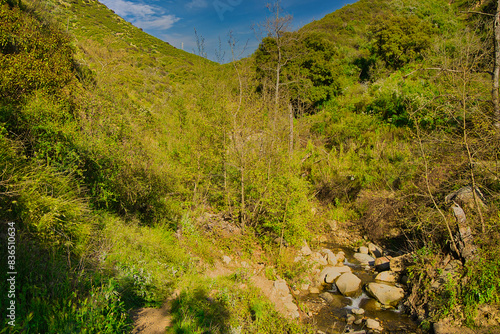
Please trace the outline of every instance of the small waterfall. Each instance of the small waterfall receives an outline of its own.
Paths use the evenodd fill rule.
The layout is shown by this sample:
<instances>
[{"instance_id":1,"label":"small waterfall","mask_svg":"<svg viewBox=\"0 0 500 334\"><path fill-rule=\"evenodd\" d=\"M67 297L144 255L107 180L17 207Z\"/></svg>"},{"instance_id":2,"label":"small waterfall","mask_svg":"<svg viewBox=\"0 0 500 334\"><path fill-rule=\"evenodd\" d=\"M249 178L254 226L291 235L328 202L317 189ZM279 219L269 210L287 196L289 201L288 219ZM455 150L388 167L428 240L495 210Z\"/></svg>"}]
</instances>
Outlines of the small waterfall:
<instances>
[{"instance_id":1,"label":"small waterfall","mask_svg":"<svg viewBox=\"0 0 500 334\"><path fill-rule=\"evenodd\" d=\"M357 297L349 297L347 298L351 301L351 305L347 305L343 308L348 310L360 308L360 306L363 300L369 299L369 296L364 292L363 292Z\"/></svg>"},{"instance_id":2,"label":"small waterfall","mask_svg":"<svg viewBox=\"0 0 500 334\"><path fill-rule=\"evenodd\" d=\"M308 306L313 311L310 319L311 323L314 323L317 329L329 334L343 333L346 325L346 315L351 314L353 309L364 309L364 315L356 315L356 319L367 318L376 319L381 322L383 329L382 333L423 333L418 329L418 325L411 320L405 313L401 304L398 308L386 309L367 294L362 287L358 295L353 297L348 297L341 295L335 284L325 285L323 291L329 293L333 297L331 301L326 302L317 294L310 294L303 296L302 300L308 302ZM342 250L345 255L344 265L350 267L353 273L362 280L362 285L375 281L376 272L371 267L362 264L354 258L352 250L339 247L335 245L325 245L327 249L331 249ZM362 322L361 324L350 324L352 330L363 330L366 323Z\"/></svg>"}]
</instances>

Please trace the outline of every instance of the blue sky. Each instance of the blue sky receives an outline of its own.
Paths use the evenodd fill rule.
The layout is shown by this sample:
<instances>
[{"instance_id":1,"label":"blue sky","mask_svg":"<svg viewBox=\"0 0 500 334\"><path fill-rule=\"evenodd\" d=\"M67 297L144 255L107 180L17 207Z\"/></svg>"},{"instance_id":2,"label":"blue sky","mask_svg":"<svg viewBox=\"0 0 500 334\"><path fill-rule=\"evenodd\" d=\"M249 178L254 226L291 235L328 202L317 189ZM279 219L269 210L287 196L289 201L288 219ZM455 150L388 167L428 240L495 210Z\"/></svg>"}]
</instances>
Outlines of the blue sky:
<instances>
[{"instance_id":1,"label":"blue sky","mask_svg":"<svg viewBox=\"0 0 500 334\"><path fill-rule=\"evenodd\" d=\"M198 53L196 39L195 28L200 39L204 39L205 52L210 59L217 61L216 51L219 47L219 39L220 37L225 62L230 61L231 57L228 45L228 34L230 30L237 41L237 55L244 56L252 53L258 46L261 35L257 34L252 27L264 22L271 13L265 6L272 0L189 0L183 1L161 0L99 0L123 18L146 32L188 52ZM293 16L292 31L314 20L320 19L328 14L356 0L281 0L281 6L285 12Z\"/></svg>"}]
</instances>

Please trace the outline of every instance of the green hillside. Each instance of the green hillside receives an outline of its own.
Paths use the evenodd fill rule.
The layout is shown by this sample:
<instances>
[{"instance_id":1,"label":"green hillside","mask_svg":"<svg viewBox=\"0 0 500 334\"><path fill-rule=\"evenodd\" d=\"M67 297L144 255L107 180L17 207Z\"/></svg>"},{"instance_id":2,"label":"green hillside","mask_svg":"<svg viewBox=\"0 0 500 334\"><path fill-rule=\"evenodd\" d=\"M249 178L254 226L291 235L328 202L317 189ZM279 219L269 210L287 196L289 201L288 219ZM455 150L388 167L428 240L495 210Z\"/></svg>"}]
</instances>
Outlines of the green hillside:
<instances>
[{"instance_id":1,"label":"green hillside","mask_svg":"<svg viewBox=\"0 0 500 334\"><path fill-rule=\"evenodd\" d=\"M284 280L292 290L315 283L311 273L319 267L297 258L305 242L318 251L331 244L354 250L372 240L394 257L410 252L411 262L406 264L404 310L418 319L419 330L427 332L435 322L497 331L500 298L499 225L499 135L492 94L494 59L493 18L466 11L496 13L494 1L440 1L360 0L292 32L285 30L289 18L281 17L251 57L222 65L178 49L141 31L95 0L0 0L0 236L7 241L15 230L15 263L3 242L0 257L15 270L15 321L4 316L2 333L120 333L133 331L136 309L169 305L167 333L314 333L317 329L310 303L293 296L302 320L290 320L258 283ZM10 291L9 275L2 276L1 291ZM442 278L452 259L460 268ZM1 310L8 310L12 297L0 298ZM344 326L344 319L331 320Z\"/></svg>"}]
</instances>

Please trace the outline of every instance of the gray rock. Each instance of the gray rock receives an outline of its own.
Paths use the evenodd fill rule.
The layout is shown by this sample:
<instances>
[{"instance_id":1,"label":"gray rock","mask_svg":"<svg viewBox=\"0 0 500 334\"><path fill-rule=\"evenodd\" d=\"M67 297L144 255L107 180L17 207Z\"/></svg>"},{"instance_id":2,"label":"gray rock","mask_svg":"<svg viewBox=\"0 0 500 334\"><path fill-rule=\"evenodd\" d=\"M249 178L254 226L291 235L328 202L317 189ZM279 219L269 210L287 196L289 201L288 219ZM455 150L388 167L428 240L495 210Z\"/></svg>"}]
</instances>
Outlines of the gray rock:
<instances>
[{"instance_id":1,"label":"gray rock","mask_svg":"<svg viewBox=\"0 0 500 334\"><path fill-rule=\"evenodd\" d=\"M382 304L388 306L396 306L400 300L404 297L404 290L397 287L379 283L369 283L366 287L367 292L376 299Z\"/></svg>"},{"instance_id":2,"label":"gray rock","mask_svg":"<svg viewBox=\"0 0 500 334\"><path fill-rule=\"evenodd\" d=\"M397 274L391 271L382 271L384 272L380 272L375 278L377 280L392 283L396 283L398 278Z\"/></svg>"},{"instance_id":3,"label":"gray rock","mask_svg":"<svg viewBox=\"0 0 500 334\"><path fill-rule=\"evenodd\" d=\"M360 246L358 251L360 252L358 253L364 254L368 254L369 250L368 247L364 246Z\"/></svg>"},{"instance_id":4,"label":"gray rock","mask_svg":"<svg viewBox=\"0 0 500 334\"><path fill-rule=\"evenodd\" d=\"M334 299L334 297L328 292L324 292L320 294L319 293L319 297L324 300L328 303L331 303Z\"/></svg>"},{"instance_id":5,"label":"gray rock","mask_svg":"<svg viewBox=\"0 0 500 334\"><path fill-rule=\"evenodd\" d=\"M345 258L345 253L343 251L339 251L336 255L337 259L338 259L338 263L341 264L344 262Z\"/></svg>"},{"instance_id":6,"label":"gray rock","mask_svg":"<svg viewBox=\"0 0 500 334\"><path fill-rule=\"evenodd\" d=\"M358 253L354 253L354 258L362 264L366 264L373 265L375 260L374 258L367 254Z\"/></svg>"},{"instance_id":7,"label":"gray rock","mask_svg":"<svg viewBox=\"0 0 500 334\"><path fill-rule=\"evenodd\" d=\"M339 291L340 292L344 295L349 296L355 294L359 289L361 284L361 280L355 275L351 273L343 273L336 281L336 285Z\"/></svg>"},{"instance_id":8,"label":"gray rock","mask_svg":"<svg viewBox=\"0 0 500 334\"><path fill-rule=\"evenodd\" d=\"M390 268L390 259L387 257L378 257L380 258L376 258L374 264L377 271L382 271L389 270Z\"/></svg>"},{"instance_id":9,"label":"gray rock","mask_svg":"<svg viewBox=\"0 0 500 334\"><path fill-rule=\"evenodd\" d=\"M366 319L366 324L367 328L376 330L381 329L380 323L376 320L372 319Z\"/></svg>"},{"instance_id":10,"label":"gray rock","mask_svg":"<svg viewBox=\"0 0 500 334\"><path fill-rule=\"evenodd\" d=\"M347 272L351 272L350 268L346 266L339 267L327 266L329 267L325 267L319 275L319 281L322 283L326 283L330 284L334 282L336 278L337 278L342 274Z\"/></svg>"},{"instance_id":11,"label":"gray rock","mask_svg":"<svg viewBox=\"0 0 500 334\"><path fill-rule=\"evenodd\" d=\"M369 243L368 246L369 253L372 257L377 258L382 256L383 254L383 249L378 246L372 243Z\"/></svg>"},{"instance_id":12,"label":"gray rock","mask_svg":"<svg viewBox=\"0 0 500 334\"><path fill-rule=\"evenodd\" d=\"M338 222L335 220L328 220L327 223L330 227L332 231L336 231L338 228Z\"/></svg>"},{"instance_id":13,"label":"gray rock","mask_svg":"<svg viewBox=\"0 0 500 334\"><path fill-rule=\"evenodd\" d=\"M274 281L273 285L274 289L280 293L280 294L285 295L289 294L289 289L287 285L286 281L281 279L282 280L278 280Z\"/></svg>"},{"instance_id":14,"label":"gray rock","mask_svg":"<svg viewBox=\"0 0 500 334\"><path fill-rule=\"evenodd\" d=\"M464 206L468 206L469 208L474 209L475 205L474 194L471 186L467 186L460 189L449 194L445 198L445 203L449 203L454 201ZM475 188L475 193L478 203L481 207L485 207L485 198L484 196L478 187Z\"/></svg>"},{"instance_id":15,"label":"gray rock","mask_svg":"<svg viewBox=\"0 0 500 334\"><path fill-rule=\"evenodd\" d=\"M361 308L355 308L351 310L353 314L359 315L363 315L365 312L365 310Z\"/></svg>"},{"instance_id":16,"label":"gray rock","mask_svg":"<svg viewBox=\"0 0 500 334\"><path fill-rule=\"evenodd\" d=\"M306 241L303 241L303 245L300 251L301 255L306 256L308 256L312 254L312 252Z\"/></svg>"},{"instance_id":17,"label":"gray rock","mask_svg":"<svg viewBox=\"0 0 500 334\"><path fill-rule=\"evenodd\" d=\"M313 252L311 255L311 260L315 261L316 262L320 265L324 266L328 265L328 261L318 252Z\"/></svg>"},{"instance_id":18,"label":"gray rock","mask_svg":"<svg viewBox=\"0 0 500 334\"><path fill-rule=\"evenodd\" d=\"M330 253L332 254L328 254L328 258L327 259L329 264L333 265L334 266L341 264L342 264L345 257L341 254L336 254Z\"/></svg>"}]
</instances>

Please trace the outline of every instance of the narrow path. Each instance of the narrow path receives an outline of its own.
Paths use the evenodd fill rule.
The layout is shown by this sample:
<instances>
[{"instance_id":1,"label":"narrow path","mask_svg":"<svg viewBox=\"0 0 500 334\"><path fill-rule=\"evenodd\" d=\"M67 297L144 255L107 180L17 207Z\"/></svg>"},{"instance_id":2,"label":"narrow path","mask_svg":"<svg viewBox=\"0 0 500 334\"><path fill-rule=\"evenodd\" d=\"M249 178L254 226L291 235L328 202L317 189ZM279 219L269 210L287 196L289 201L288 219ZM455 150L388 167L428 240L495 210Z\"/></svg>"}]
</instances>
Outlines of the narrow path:
<instances>
[{"instance_id":1,"label":"narrow path","mask_svg":"<svg viewBox=\"0 0 500 334\"><path fill-rule=\"evenodd\" d=\"M140 308L131 312L131 317L134 323L134 328L131 334L164 334L167 328L172 325L172 319L170 312L172 301L181 293L178 291L170 298L168 299L160 309L150 308ZM250 283L261 290L262 295L266 296L273 304L277 311L286 317L292 318L290 309L288 308L282 296L274 287L274 282L266 278L261 271L257 270L249 278ZM231 275L241 266L234 262L227 265L221 262L217 262L212 269L205 272L205 277L216 278Z\"/></svg>"},{"instance_id":2,"label":"narrow path","mask_svg":"<svg viewBox=\"0 0 500 334\"><path fill-rule=\"evenodd\" d=\"M135 310L131 312L131 317L134 322L134 328L132 334L165 334L165 329L171 325L170 306L165 303L161 309L149 308L143 308Z\"/></svg>"}]
</instances>

